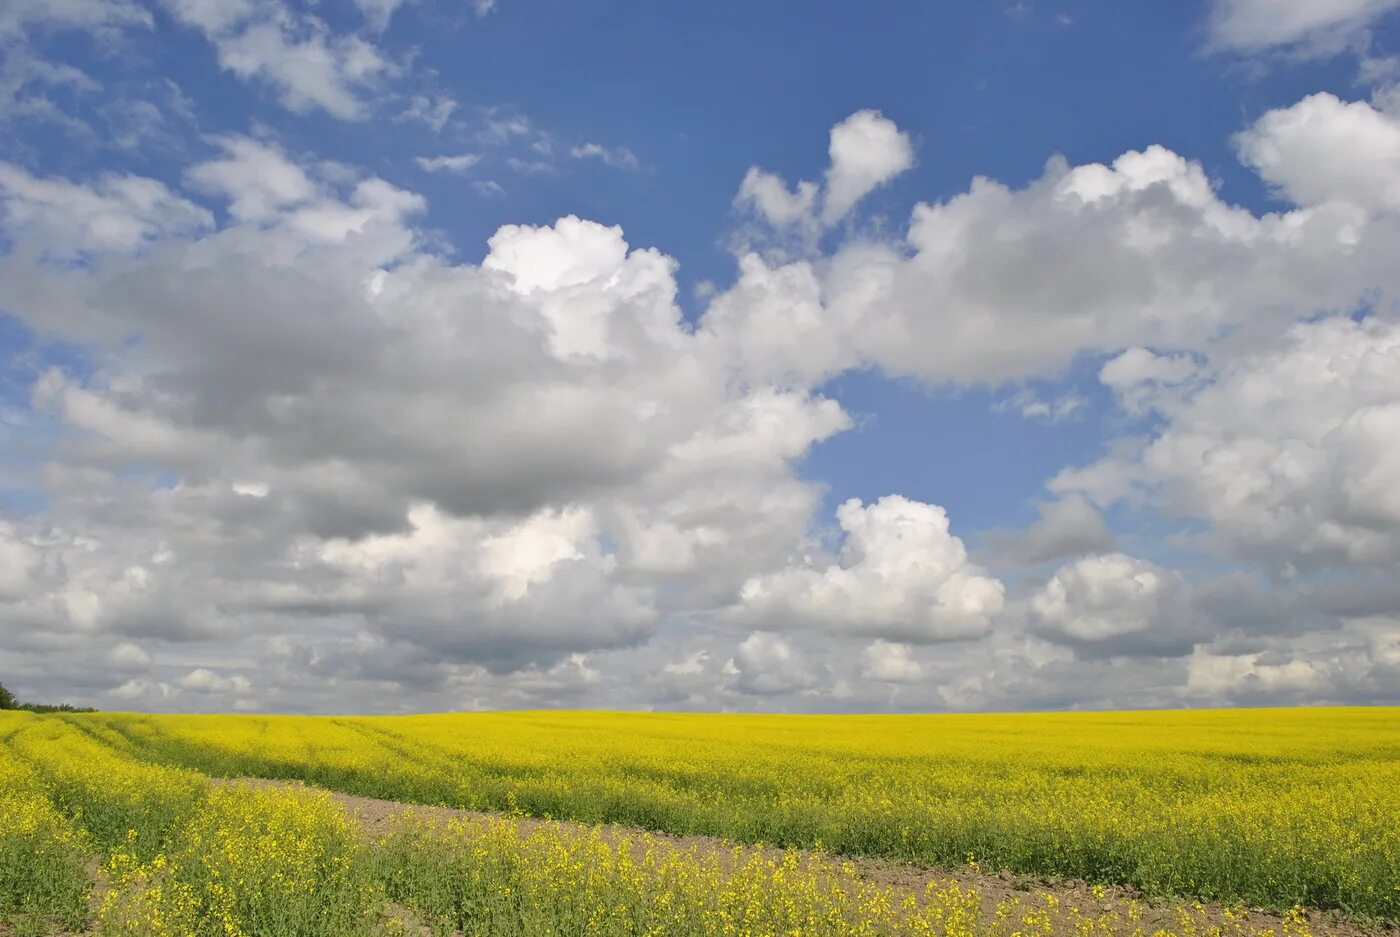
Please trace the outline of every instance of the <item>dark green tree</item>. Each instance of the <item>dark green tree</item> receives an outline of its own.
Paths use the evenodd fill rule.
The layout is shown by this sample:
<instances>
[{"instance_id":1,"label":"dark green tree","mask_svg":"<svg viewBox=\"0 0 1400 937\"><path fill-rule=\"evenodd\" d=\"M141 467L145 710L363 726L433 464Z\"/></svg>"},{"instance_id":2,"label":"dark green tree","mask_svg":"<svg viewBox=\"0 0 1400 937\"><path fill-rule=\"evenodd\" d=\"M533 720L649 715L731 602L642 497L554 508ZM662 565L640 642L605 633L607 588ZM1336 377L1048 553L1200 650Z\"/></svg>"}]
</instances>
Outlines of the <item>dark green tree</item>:
<instances>
[{"instance_id":1,"label":"dark green tree","mask_svg":"<svg viewBox=\"0 0 1400 937\"><path fill-rule=\"evenodd\" d=\"M18 702L11 692L6 689L3 685L0 685L0 710L10 710L18 708Z\"/></svg>"}]
</instances>

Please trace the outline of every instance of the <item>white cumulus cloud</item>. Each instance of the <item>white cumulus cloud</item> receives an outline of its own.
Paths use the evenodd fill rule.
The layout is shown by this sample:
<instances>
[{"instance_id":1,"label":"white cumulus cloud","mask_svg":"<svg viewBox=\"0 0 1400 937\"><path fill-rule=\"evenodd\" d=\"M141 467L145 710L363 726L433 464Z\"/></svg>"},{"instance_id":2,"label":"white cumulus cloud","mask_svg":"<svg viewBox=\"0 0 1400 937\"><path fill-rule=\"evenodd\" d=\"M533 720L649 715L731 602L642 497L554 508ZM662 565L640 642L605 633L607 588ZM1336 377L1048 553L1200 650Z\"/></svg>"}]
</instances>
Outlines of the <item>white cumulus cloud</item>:
<instances>
[{"instance_id":1,"label":"white cumulus cloud","mask_svg":"<svg viewBox=\"0 0 1400 937\"><path fill-rule=\"evenodd\" d=\"M972 638L984 634L1003 606L1003 585L969 561L962 541L950 533L947 513L940 507L892 495L867 506L853 498L837 508L837 519L846 536L839 557L834 562L810 560L777 572L753 577L744 584L734 617L770 628L814 628L918 642Z\"/></svg>"},{"instance_id":2,"label":"white cumulus cloud","mask_svg":"<svg viewBox=\"0 0 1400 937\"><path fill-rule=\"evenodd\" d=\"M159 238L196 232L212 224L210 212L177 195L157 180L130 175L106 174L94 185L87 186L56 178L35 176L13 164L0 162L0 215L7 230L54 257L71 257L80 253L104 250L134 250Z\"/></svg>"},{"instance_id":3,"label":"white cumulus cloud","mask_svg":"<svg viewBox=\"0 0 1400 937\"><path fill-rule=\"evenodd\" d=\"M1242 160L1291 201L1300 205L1316 205L1336 201L1347 202L1361 209L1384 208L1400 211L1400 119L1363 101L1344 102L1330 93L1314 94L1289 107L1270 111L1235 138Z\"/></svg>"},{"instance_id":4,"label":"white cumulus cloud","mask_svg":"<svg viewBox=\"0 0 1400 937\"><path fill-rule=\"evenodd\" d=\"M1400 325L1380 319L1358 322L1349 317L1335 317L1295 326L1273 345L1222 364L1211 382L1184 397L1165 393L1149 400L1166 418L1160 430L1136 450L1060 476L1054 486L1061 491L1080 490L1107 503L1135 490L1145 493L1173 511L1208 521L1214 539L1231 552L1281 572L1361 564L1383 567L1400 560L1400 462L1393 442L1400 431Z\"/></svg>"},{"instance_id":5,"label":"white cumulus cloud","mask_svg":"<svg viewBox=\"0 0 1400 937\"><path fill-rule=\"evenodd\" d=\"M762 632L753 632L736 649L725 669L733 684L740 692L755 695L771 695L792 693L811 689L817 685L819 677L812 664L786 640L779 636Z\"/></svg>"},{"instance_id":6,"label":"white cumulus cloud","mask_svg":"<svg viewBox=\"0 0 1400 937\"><path fill-rule=\"evenodd\" d=\"M791 189L781 177L756 167L747 170L735 200L736 204L751 206L768 224L780 229L795 229L807 239L815 238L822 228L834 225L851 212L857 203L871 192L911 168L914 163L913 145L908 135L877 110L867 109L852 114L831 128L829 147L830 162L822 185L802 180Z\"/></svg>"},{"instance_id":7,"label":"white cumulus cloud","mask_svg":"<svg viewBox=\"0 0 1400 937\"><path fill-rule=\"evenodd\" d=\"M867 646L862 655L862 675L870 679L882 682L900 684L915 683L923 677L923 670L920 664L912 655L912 650L909 645L878 640Z\"/></svg>"},{"instance_id":8,"label":"white cumulus cloud","mask_svg":"<svg viewBox=\"0 0 1400 937\"><path fill-rule=\"evenodd\" d=\"M1145 560L1119 553L1085 556L1062 567L1030 601L1033 616L1043 633L1076 646L1128 653L1138 650L1159 654L1174 646L1188 650L1201 636L1184 580L1178 574Z\"/></svg>"},{"instance_id":9,"label":"white cumulus cloud","mask_svg":"<svg viewBox=\"0 0 1400 937\"><path fill-rule=\"evenodd\" d=\"M829 148L831 163L826 175L821 219L827 224L833 224L847 214L855 204L875 189L911 168L914 161L912 144L907 134L899 130L896 124L876 110L861 110L832 127Z\"/></svg>"}]
</instances>

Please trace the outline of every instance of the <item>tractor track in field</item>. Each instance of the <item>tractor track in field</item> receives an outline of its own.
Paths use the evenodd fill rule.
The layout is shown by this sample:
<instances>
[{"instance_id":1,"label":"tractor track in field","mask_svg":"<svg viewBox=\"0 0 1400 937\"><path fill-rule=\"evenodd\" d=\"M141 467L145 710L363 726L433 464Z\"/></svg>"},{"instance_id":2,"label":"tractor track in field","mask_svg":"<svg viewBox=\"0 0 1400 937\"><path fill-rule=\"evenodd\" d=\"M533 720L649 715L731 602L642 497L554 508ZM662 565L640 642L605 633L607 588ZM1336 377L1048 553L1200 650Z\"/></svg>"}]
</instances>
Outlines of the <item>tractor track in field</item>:
<instances>
[{"instance_id":1,"label":"tractor track in field","mask_svg":"<svg viewBox=\"0 0 1400 937\"><path fill-rule=\"evenodd\" d=\"M1080 908L1086 914L1114 913L1125 916L1130 904L1139 903L1144 913L1139 923L1147 935L1160 927L1175 928L1178 908L1197 905L1187 899L1153 898L1127 886L1104 886L1102 897L1094 895L1092 883L1077 881L1054 881L1031 875L977 872L965 868L951 869L927 868L870 857L827 856L849 864L861 879L902 892L922 892L931 883L945 884L951 881L980 893L988 910L1004 899L1019 898L1025 902L1044 892L1055 896L1064 906ZM756 847L715 837L699 835L680 835L615 824L593 824L417 804L346 794L295 781L252 778L210 779L214 784L324 791L372 836L397 817L407 814L442 820L457 818L514 822L524 834L545 826L583 833L597 830L612 846L644 835L670 848L699 855L714 853L724 862L737 846L747 851ZM1400 923L1362 920L1335 911L1308 909L1308 931L1315 937L1400 937ZM1235 920L1253 932L1270 929L1283 936L1283 915L1267 909L1251 908ZM1210 925L1227 925L1226 905L1216 902L1198 902ZM784 850L762 846L763 851L780 856Z\"/></svg>"}]
</instances>

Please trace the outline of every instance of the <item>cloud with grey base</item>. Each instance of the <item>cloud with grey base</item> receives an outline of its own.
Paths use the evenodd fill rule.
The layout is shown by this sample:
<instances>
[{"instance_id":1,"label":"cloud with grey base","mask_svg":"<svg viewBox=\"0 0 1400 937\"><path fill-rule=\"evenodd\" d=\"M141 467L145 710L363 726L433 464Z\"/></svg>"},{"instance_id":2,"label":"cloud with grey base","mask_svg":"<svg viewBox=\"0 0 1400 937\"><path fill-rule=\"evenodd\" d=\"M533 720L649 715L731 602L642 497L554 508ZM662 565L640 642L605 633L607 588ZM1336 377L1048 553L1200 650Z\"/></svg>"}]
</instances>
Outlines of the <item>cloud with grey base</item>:
<instances>
[{"instance_id":1,"label":"cloud with grey base","mask_svg":"<svg viewBox=\"0 0 1400 937\"><path fill-rule=\"evenodd\" d=\"M48 506L0 525L0 662L25 695L170 708L332 708L349 696L392 710L485 704L823 708L899 705L946 708L1394 699L1399 606L1380 583L1395 554L1392 470L1396 207L1387 170L1392 116L1382 106L1315 97L1260 117L1235 141L1243 161L1283 199L1278 212L1257 215L1224 200L1198 163L1158 146L1100 164L1051 161L1042 177L1019 187L979 178L958 196L919 204L888 239L840 237L825 255L746 253L691 326L677 307L677 262L586 218L501 227L476 265L431 250L423 196L358 169L335 168L262 137L215 137L175 184L132 176L62 178L12 166L0 175L0 300L47 343L80 340L103 367L44 366L29 380L29 418L45 428L44 459L25 476ZM1131 433L1104 455L1059 475L1037 521L974 558L963 541L976 534L938 505L893 492L829 512L799 466L814 447L855 425L823 385L858 367L944 386L1052 380L1081 355L1096 367ZM743 200L775 228L847 216L912 160L912 141L868 116L831 135L831 169L807 190L749 174ZM1110 505L1193 523L1207 556L1245 578L1223 578L1140 553L1103 519ZM1367 171L1342 180L1318 154L1344 152ZM1340 573L1359 583L1349 604L1323 587ZM368 107L372 82L351 95Z\"/></svg>"}]
</instances>

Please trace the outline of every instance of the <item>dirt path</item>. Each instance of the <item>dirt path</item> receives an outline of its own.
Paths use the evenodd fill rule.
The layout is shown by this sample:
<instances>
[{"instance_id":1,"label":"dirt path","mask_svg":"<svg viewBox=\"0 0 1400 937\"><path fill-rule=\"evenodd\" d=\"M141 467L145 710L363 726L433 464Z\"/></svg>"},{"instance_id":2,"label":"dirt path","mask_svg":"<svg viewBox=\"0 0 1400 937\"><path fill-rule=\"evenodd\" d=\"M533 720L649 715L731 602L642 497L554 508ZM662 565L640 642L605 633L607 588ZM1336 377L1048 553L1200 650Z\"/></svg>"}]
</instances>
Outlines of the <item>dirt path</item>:
<instances>
[{"instance_id":1,"label":"dirt path","mask_svg":"<svg viewBox=\"0 0 1400 937\"><path fill-rule=\"evenodd\" d=\"M1065 907L1077 907L1088 915L1111 914L1126 920L1129 907L1136 903L1144 911L1139 923L1147 935L1162 927L1178 930L1177 910L1185 904L1178 900L1150 898L1127 886L1108 886L1096 896L1090 883L1075 881L1051 881L1035 876L1009 873L989 874L963 869L929 869L876 858L852 858L856 874L867 881L905 891L922 892L928 884L955 881L961 886L975 888L983 897L987 909L1008 898L1020 898L1025 904L1041 893L1053 894ZM525 833L546 825L581 832L595 830L594 826L575 822L525 818L439 806L423 806L327 791L371 834L397 816L410 813L430 818L463 818L511 820ZM1308 929L1314 937L1400 937L1400 925L1353 920L1337 912L1312 910L1309 914ZM720 838L696 835L681 836L616 825L596 826L606 840L613 843L644 834L686 852L729 854L736 844ZM1237 921L1253 932L1271 929L1278 935L1284 934L1282 915L1267 910L1250 908ZM214 779L217 784L237 783L270 788L307 788L302 782L249 779ZM1228 923L1224 905L1204 902L1200 905L1206 926Z\"/></svg>"}]
</instances>

